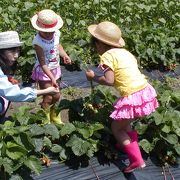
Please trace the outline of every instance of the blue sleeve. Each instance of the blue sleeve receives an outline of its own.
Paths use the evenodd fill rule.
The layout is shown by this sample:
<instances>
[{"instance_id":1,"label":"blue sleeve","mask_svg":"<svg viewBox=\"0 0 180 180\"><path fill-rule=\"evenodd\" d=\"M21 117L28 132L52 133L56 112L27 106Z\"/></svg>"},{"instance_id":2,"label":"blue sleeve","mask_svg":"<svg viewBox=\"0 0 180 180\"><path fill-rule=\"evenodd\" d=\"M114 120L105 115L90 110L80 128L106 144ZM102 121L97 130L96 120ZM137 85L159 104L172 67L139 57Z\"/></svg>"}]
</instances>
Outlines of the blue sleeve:
<instances>
[{"instance_id":1,"label":"blue sleeve","mask_svg":"<svg viewBox=\"0 0 180 180\"><path fill-rule=\"evenodd\" d=\"M35 90L31 88L28 88L30 87L20 89L18 85L14 85L9 82L7 76L3 74L1 70L0 71L0 96L4 97L5 98L10 101L15 102L19 102L32 101L36 99L37 95Z\"/></svg>"}]
</instances>

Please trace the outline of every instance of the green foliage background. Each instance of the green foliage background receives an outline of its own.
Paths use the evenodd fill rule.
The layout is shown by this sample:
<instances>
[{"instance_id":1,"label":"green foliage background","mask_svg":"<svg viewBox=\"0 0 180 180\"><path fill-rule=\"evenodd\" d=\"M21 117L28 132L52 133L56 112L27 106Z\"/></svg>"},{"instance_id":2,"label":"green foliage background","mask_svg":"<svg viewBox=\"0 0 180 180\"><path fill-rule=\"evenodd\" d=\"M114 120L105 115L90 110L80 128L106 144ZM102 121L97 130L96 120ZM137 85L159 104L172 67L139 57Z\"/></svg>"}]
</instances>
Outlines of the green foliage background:
<instances>
[{"instance_id":1,"label":"green foliage background","mask_svg":"<svg viewBox=\"0 0 180 180\"><path fill-rule=\"evenodd\" d=\"M115 23L121 27L124 38L126 42L126 46L139 60L139 64L144 68L159 68L159 66L168 66L173 63L179 63L179 56L180 52L179 43L180 32L179 29L180 25L179 22L180 2L175 0L97 0L58 0L54 1L46 0L33 0L29 1L21 0L11 0L7 1L3 0L0 3L0 31L16 30L20 33L21 39L25 42L22 53L22 58L19 60L24 81L27 80L34 62L34 52L31 44L35 31L31 28L30 19L36 12L46 8L54 10L58 15L59 13L64 21L64 25L61 30L62 32L62 36L61 41L66 50L70 55L74 63L88 62L97 62L97 59L92 59L88 46L89 39L89 35L87 31L87 26L93 23L97 23L105 20L109 20Z\"/></svg>"}]
</instances>

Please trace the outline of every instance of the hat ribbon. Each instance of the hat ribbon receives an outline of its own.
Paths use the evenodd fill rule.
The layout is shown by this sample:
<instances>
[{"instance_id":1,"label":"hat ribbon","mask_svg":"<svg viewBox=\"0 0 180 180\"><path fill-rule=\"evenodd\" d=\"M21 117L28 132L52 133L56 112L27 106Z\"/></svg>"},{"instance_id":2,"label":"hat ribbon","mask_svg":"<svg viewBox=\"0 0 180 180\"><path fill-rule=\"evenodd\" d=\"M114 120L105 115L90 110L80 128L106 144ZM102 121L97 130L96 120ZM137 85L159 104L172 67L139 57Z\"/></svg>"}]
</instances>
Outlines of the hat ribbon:
<instances>
[{"instance_id":1,"label":"hat ribbon","mask_svg":"<svg viewBox=\"0 0 180 180\"><path fill-rule=\"evenodd\" d=\"M45 24L37 20L39 26L43 27L44 28L52 28L56 26L58 22L57 19L54 23L50 24Z\"/></svg>"}]
</instances>

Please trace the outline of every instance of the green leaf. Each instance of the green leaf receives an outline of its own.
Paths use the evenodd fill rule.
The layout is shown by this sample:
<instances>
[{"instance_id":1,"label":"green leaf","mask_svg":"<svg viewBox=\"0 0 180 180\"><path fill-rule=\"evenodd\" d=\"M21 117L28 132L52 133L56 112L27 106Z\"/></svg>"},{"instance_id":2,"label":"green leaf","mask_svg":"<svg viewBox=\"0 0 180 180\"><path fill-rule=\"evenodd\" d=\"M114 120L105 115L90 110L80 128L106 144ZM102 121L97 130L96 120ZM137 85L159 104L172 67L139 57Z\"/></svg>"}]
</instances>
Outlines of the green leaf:
<instances>
[{"instance_id":1,"label":"green leaf","mask_svg":"<svg viewBox=\"0 0 180 180\"><path fill-rule=\"evenodd\" d=\"M74 8L76 9L80 9L80 7L78 3L74 3Z\"/></svg>"},{"instance_id":2,"label":"green leaf","mask_svg":"<svg viewBox=\"0 0 180 180\"><path fill-rule=\"evenodd\" d=\"M156 126L157 125L158 125L164 122L163 119L163 118L162 114L161 114L156 111L156 113L155 111L152 115L154 118Z\"/></svg>"},{"instance_id":3,"label":"green leaf","mask_svg":"<svg viewBox=\"0 0 180 180\"><path fill-rule=\"evenodd\" d=\"M76 129L76 127L71 123L65 123L61 130L60 129L60 134L61 136L68 135L75 131Z\"/></svg>"},{"instance_id":4,"label":"green leaf","mask_svg":"<svg viewBox=\"0 0 180 180\"><path fill-rule=\"evenodd\" d=\"M171 130L170 126L168 126L165 124L162 128L161 130L166 133L169 133Z\"/></svg>"},{"instance_id":5,"label":"green leaf","mask_svg":"<svg viewBox=\"0 0 180 180\"><path fill-rule=\"evenodd\" d=\"M24 163L27 167L37 174L39 175L41 173L42 169L42 167L40 159L39 159L34 156L30 156Z\"/></svg>"},{"instance_id":6,"label":"green leaf","mask_svg":"<svg viewBox=\"0 0 180 180\"><path fill-rule=\"evenodd\" d=\"M34 124L31 126L30 132L31 131L32 136L44 135L43 134L45 133L44 128L39 126L40 125Z\"/></svg>"},{"instance_id":7,"label":"green leaf","mask_svg":"<svg viewBox=\"0 0 180 180\"><path fill-rule=\"evenodd\" d=\"M147 49L147 54L150 56L152 56L153 50L150 48Z\"/></svg>"},{"instance_id":8,"label":"green leaf","mask_svg":"<svg viewBox=\"0 0 180 180\"><path fill-rule=\"evenodd\" d=\"M180 137L180 128L176 128L178 129L175 129L175 133Z\"/></svg>"},{"instance_id":9,"label":"green leaf","mask_svg":"<svg viewBox=\"0 0 180 180\"><path fill-rule=\"evenodd\" d=\"M145 139L142 139L139 143L142 148L146 153L150 153L152 151L153 147L149 141Z\"/></svg>"},{"instance_id":10,"label":"green leaf","mask_svg":"<svg viewBox=\"0 0 180 180\"><path fill-rule=\"evenodd\" d=\"M18 8L10 6L8 6L9 13L10 12L14 14L18 12Z\"/></svg>"},{"instance_id":11,"label":"green leaf","mask_svg":"<svg viewBox=\"0 0 180 180\"><path fill-rule=\"evenodd\" d=\"M40 152L42 150L43 146L43 139L41 138L34 138L32 139L35 149L36 152Z\"/></svg>"},{"instance_id":12,"label":"green leaf","mask_svg":"<svg viewBox=\"0 0 180 180\"><path fill-rule=\"evenodd\" d=\"M4 171L10 174L14 173L13 172L13 161L11 159L7 158L8 157L2 158L0 156L0 165L3 165L4 169Z\"/></svg>"},{"instance_id":13,"label":"green leaf","mask_svg":"<svg viewBox=\"0 0 180 180\"><path fill-rule=\"evenodd\" d=\"M175 145L174 146L174 147L178 155L180 155L180 144L179 143Z\"/></svg>"},{"instance_id":14,"label":"green leaf","mask_svg":"<svg viewBox=\"0 0 180 180\"><path fill-rule=\"evenodd\" d=\"M12 175L10 179L8 180L23 180L23 178L19 175Z\"/></svg>"},{"instance_id":15,"label":"green leaf","mask_svg":"<svg viewBox=\"0 0 180 180\"><path fill-rule=\"evenodd\" d=\"M97 131L103 129L104 127L104 125L100 123L94 123L96 124L92 124L93 130L93 131Z\"/></svg>"},{"instance_id":16,"label":"green leaf","mask_svg":"<svg viewBox=\"0 0 180 180\"><path fill-rule=\"evenodd\" d=\"M51 149L52 152L57 153L61 152L62 148L63 149L60 145L56 144L55 143Z\"/></svg>"},{"instance_id":17,"label":"green leaf","mask_svg":"<svg viewBox=\"0 0 180 180\"><path fill-rule=\"evenodd\" d=\"M49 138L45 136L43 141L44 145L44 146L51 147L52 147L52 143L50 139Z\"/></svg>"},{"instance_id":18,"label":"green leaf","mask_svg":"<svg viewBox=\"0 0 180 180\"><path fill-rule=\"evenodd\" d=\"M158 20L164 24L166 23L166 20L163 18L159 18Z\"/></svg>"},{"instance_id":19,"label":"green leaf","mask_svg":"<svg viewBox=\"0 0 180 180\"><path fill-rule=\"evenodd\" d=\"M29 2L25 2L24 4L26 9L28 10L29 9L33 7L35 5L33 3Z\"/></svg>"},{"instance_id":20,"label":"green leaf","mask_svg":"<svg viewBox=\"0 0 180 180\"><path fill-rule=\"evenodd\" d=\"M76 156L80 156L87 153L88 151L89 148L90 150L91 144L88 142L83 140L75 135L74 134L66 144L67 147L71 147L73 152Z\"/></svg>"},{"instance_id":21,"label":"green leaf","mask_svg":"<svg viewBox=\"0 0 180 180\"><path fill-rule=\"evenodd\" d=\"M174 134L169 134L169 136L168 134L166 138L165 138L170 144L174 144L174 145L178 143L178 137Z\"/></svg>"},{"instance_id":22,"label":"green leaf","mask_svg":"<svg viewBox=\"0 0 180 180\"><path fill-rule=\"evenodd\" d=\"M13 114L13 118L17 119L18 122L22 125L27 125L30 118L30 112L31 108L26 106L23 106L19 107L19 108L17 112Z\"/></svg>"},{"instance_id":23,"label":"green leaf","mask_svg":"<svg viewBox=\"0 0 180 180\"><path fill-rule=\"evenodd\" d=\"M62 149L60 153L59 154L59 158L62 160L67 160L68 157L67 157L65 149Z\"/></svg>"},{"instance_id":24,"label":"green leaf","mask_svg":"<svg viewBox=\"0 0 180 180\"><path fill-rule=\"evenodd\" d=\"M26 133L23 133L19 134L19 136L13 136L14 141L18 144L22 146L29 151L33 149L34 149L33 143L31 137L29 137Z\"/></svg>"},{"instance_id":25,"label":"green leaf","mask_svg":"<svg viewBox=\"0 0 180 180\"><path fill-rule=\"evenodd\" d=\"M72 20L70 19L66 19L67 24L70 25L72 24Z\"/></svg>"},{"instance_id":26,"label":"green leaf","mask_svg":"<svg viewBox=\"0 0 180 180\"><path fill-rule=\"evenodd\" d=\"M9 128L14 127L15 123L16 122L8 121L9 120L5 121L4 125L4 129L5 129Z\"/></svg>"},{"instance_id":27,"label":"green leaf","mask_svg":"<svg viewBox=\"0 0 180 180\"><path fill-rule=\"evenodd\" d=\"M82 136L86 139L87 139L93 135L93 130L91 128L87 127L85 130L85 128L83 129L77 128L77 130L81 135L82 133Z\"/></svg>"},{"instance_id":28,"label":"green leaf","mask_svg":"<svg viewBox=\"0 0 180 180\"><path fill-rule=\"evenodd\" d=\"M7 142L6 149L6 153L8 156L9 157L12 159L16 160L21 158L21 157L26 155L28 153L26 149L24 147L20 146L15 143L11 142Z\"/></svg>"},{"instance_id":29,"label":"green leaf","mask_svg":"<svg viewBox=\"0 0 180 180\"><path fill-rule=\"evenodd\" d=\"M54 124L47 124L44 126L45 130L45 134L53 136L52 137L52 139L59 139L59 132L57 128Z\"/></svg>"},{"instance_id":30,"label":"green leaf","mask_svg":"<svg viewBox=\"0 0 180 180\"><path fill-rule=\"evenodd\" d=\"M136 129L140 135L145 133L145 132L148 127L148 125L146 124L144 124L140 122L139 121L136 125Z\"/></svg>"}]
</instances>

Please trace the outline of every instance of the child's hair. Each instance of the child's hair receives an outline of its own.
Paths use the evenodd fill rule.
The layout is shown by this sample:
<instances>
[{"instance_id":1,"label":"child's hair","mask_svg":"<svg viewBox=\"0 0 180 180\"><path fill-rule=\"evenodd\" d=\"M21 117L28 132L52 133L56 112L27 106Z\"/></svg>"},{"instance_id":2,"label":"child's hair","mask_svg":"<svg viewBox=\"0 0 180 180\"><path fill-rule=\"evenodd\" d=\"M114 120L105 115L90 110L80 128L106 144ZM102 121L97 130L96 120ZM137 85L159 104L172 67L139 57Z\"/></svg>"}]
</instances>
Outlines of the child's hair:
<instances>
[{"instance_id":1,"label":"child's hair","mask_svg":"<svg viewBox=\"0 0 180 180\"><path fill-rule=\"evenodd\" d=\"M116 48L116 46L110 45L103 42L93 36L92 35L90 42L91 53L97 53L96 48L96 43L101 42L99 43L103 44L103 47L108 50L108 49L115 48Z\"/></svg>"},{"instance_id":2,"label":"child's hair","mask_svg":"<svg viewBox=\"0 0 180 180\"><path fill-rule=\"evenodd\" d=\"M98 39L92 36L91 37L90 42L90 46L93 50L94 49L96 44L98 41Z\"/></svg>"}]
</instances>

